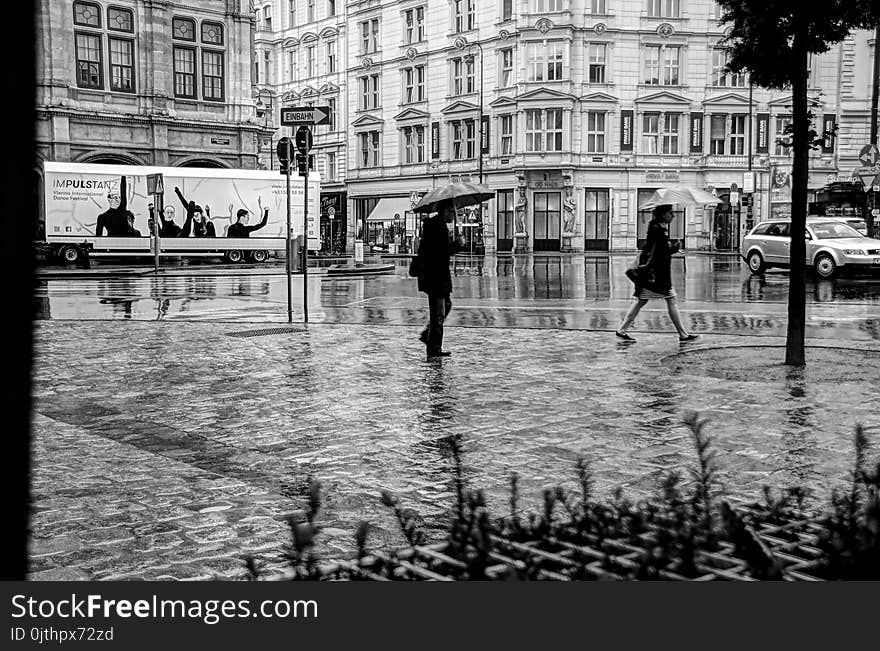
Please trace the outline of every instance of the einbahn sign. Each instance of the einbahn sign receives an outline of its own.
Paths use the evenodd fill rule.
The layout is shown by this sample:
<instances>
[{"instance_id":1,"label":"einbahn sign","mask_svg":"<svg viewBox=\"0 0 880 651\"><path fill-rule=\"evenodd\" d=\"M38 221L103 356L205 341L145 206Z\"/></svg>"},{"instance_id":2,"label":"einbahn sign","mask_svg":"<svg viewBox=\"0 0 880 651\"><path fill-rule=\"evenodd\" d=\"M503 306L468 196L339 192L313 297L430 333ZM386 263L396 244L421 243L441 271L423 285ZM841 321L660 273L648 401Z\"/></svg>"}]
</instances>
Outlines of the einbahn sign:
<instances>
[{"instance_id":1,"label":"einbahn sign","mask_svg":"<svg viewBox=\"0 0 880 651\"><path fill-rule=\"evenodd\" d=\"M315 107L286 107L281 109L281 124L284 126L307 125L320 125L329 124L330 112L329 107L323 106Z\"/></svg>"}]
</instances>

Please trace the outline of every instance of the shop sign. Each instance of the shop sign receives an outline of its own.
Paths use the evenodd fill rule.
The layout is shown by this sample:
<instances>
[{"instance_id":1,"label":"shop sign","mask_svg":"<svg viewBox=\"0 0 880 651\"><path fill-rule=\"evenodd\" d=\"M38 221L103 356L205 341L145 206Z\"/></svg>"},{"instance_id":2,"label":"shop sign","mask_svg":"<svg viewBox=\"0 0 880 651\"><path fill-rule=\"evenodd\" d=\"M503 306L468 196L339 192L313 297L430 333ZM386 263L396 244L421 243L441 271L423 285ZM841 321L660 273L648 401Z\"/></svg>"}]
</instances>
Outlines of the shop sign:
<instances>
[{"instance_id":1,"label":"shop sign","mask_svg":"<svg viewBox=\"0 0 880 651\"><path fill-rule=\"evenodd\" d=\"M528 174L527 178L529 186L535 188L559 188L563 187L561 175L555 175L545 172L534 172Z\"/></svg>"},{"instance_id":2,"label":"shop sign","mask_svg":"<svg viewBox=\"0 0 880 651\"><path fill-rule=\"evenodd\" d=\"M822 146L822 153L833 153L834 149L836 122L836 114L825 114L823 117L823 133L825 136Z\"/></svg>"},{"instance_id":3,"label":"shop sign","mask_svg":"<svg viewBox=\"0 0 880 651\"><path fill-rule=\"evenodd\" d=\"M645 173L645 183L662 183L666 184L673 183L679 183L680 179L678 170L647 170Z\"/></svg>"},{"instance_id":4,"label":"shop sign","mask_svg":"<svg viewBox=\"0 0 880 651\"><path fill-rule=\"evenodd\" d=\"M489 116L482 116L481 121L481 154L489 154L490 130L490 123Z\"/></svg>"},{"instance_id":5,"label":"shop sign","mask_svg":"<svg viewBox=\"0 0 880 651\"><path fill-rule=\"evenodd\" d=\"M440 122L432 122L431 127L431 159L437 159L440 157Z\"/></svg>"},{"instance_id":6,"label":"shop sign","mask_svg":"<svg viewBox=\"0 0 880 651\"><path fill-rule=\"evenodd\" d=\"M693 153L701 153L703 149L704 116L703 113L691 113L690 118L690 151Z\"/></svg>"},{"instance_id":7,"label":"shop sign","mask_svg":"<svg viewBox=\"0 0 880 651\"><path fill-rule=\"evenodd\" d=\"M211 144L218 145L225 145L227 146L231 144L231 141L229 137L217 137L215 136L210 138Z\"/></svg>"},{"instance_id":8,"label":"shop sign","mask_svg":"<svg viewBox=\"0 0 880 651\"><path fill-rule=\"evenodd\" d=\"M755 192L755 172L745 172L743 179L743 193L750 194Z\"/></svg>"},{"instance_id":9,"label":"shop sign","mask_svg":"<svg viewBox=\"0 0 880 651\"><path fill-rule=\"evenodd\" d=\"M633 151L633 127L634 115L632 110L621 110L621 136L620 145L621 151Z\"/></svg>"},{"instance_id":10,"label":"shop sign","mask_svg":"<svg viewBox=\"0 0 880 651\"><path fill-rule=\"evenodd\" d=\"M770 117L768 113L757 113L757 132L756 153L769 153L769 129Z\"/></svg>"}]
</instances>

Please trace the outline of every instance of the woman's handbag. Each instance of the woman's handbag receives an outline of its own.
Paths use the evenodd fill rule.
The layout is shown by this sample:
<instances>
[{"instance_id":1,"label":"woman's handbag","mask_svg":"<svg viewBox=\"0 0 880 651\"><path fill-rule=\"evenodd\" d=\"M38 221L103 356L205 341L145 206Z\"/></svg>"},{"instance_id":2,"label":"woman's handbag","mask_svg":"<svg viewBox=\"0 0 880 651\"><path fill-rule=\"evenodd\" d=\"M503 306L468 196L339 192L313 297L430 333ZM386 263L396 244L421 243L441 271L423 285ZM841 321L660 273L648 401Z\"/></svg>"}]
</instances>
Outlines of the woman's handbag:
<instances>
[{"instance_id":1,"label":"woman's handbag","mask_svg":"<svg viewBox=\"0 0 880 651\"><path fill-rule=\"evenodd\" d=\"M649 285L654 283L654 276L653 271L649 265L644 265L640 263L641 253L638 253L625 272L627 278L633 282L638 287Z\"/></svg>"}]
</instances>

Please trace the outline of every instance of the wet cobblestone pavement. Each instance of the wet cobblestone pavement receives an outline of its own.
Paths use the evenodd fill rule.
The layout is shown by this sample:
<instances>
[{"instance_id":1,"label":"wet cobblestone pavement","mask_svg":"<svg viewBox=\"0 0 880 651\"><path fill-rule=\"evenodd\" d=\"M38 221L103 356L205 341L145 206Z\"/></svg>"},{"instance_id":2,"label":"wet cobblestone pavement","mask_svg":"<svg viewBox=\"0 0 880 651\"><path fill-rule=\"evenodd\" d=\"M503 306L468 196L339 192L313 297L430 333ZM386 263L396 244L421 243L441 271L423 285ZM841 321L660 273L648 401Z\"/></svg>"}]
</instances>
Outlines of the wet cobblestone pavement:
<instances>
[{"instance_id":1,"label":"wet cobblestone pavement","mask_svg":"<svg viewBox=\"0 0 880 651\"><path fill-rule=\"evenodd\" d=\"M877 315L875 306L855 306L811 317L815 345L851 347L855 351L810 350L818 371L805 375L761 371L782 349L756 348L743 352L742 345L781 345L781 306L757 305L753 310L773 320L766 330L736 327L736 306L725 323L682 358L674 334L639 333L637 346L619 346L609 332L531 326L528 307L554 312L551 306L517 306L515 327L449 327L446 339L453 358L426 361L413 324L424 322L424 308L413 303L396 324L349 310L367 324L319 323L268 336L238 336L264 326L189 320L46 320L38 322L34 379L34 453L31 577L35 579L187 579L242 576L242 555L255 552L270 567L280 566L281 546L288 540L284 516L303 506L309 474L321 480L326 491L321 552L330 556L351 552L356 523L363 518L378 526L373 545L401 543L395 524L379 501L379 491L389 489L418 510L435 533L453 499L449 436L462 439L466 477L473 486L486 488L493 511L504 512L509 474L519 472L524 501L536 507L541 486L573 482L576 457L591 459L601 493L620 486L635 497L651 491L664 471L684 467L693 458L688 433L680 424L685 410L698 410L710 419L728 494L755 496L763 485L806 485L823 499L848 473L854 424L880 425L875 405L880 346L866 323ZM725 354L712 350L720 345L759 370L726 376L709 372ZM602 320L590 323L590 312L575 309L585 328L601 329L618 319L626 304L606 296ZM857 359L851 372L822 374L821 367ZM658 312L638 322L646 330L666 328ZM725 308L705 303L707 319L719 319Z\"/></svg>"}]
</instances>

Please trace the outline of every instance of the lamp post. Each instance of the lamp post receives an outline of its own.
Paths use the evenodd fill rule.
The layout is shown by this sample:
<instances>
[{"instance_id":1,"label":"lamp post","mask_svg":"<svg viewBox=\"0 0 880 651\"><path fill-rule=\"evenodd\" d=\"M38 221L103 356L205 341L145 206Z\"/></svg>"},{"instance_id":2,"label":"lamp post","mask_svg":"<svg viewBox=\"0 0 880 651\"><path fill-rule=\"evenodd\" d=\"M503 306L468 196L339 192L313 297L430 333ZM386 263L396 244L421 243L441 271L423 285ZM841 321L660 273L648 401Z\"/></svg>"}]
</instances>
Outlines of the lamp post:
<instances>
[{"instance_id":1,"label":"lamp post","mask_svg":"<svg viewBox=\"0 0 880 651\"><path fill-rule=\"evenodd\" d=\"M264 131L269 131L268 127L268 123L273 111L273 105L270 94L267 98L268 103L264 104L261 99L261 94L257 99L255 106L258 118L261 114L264 118ZM274 170L274 158L272 148L272 135L270 131L269 136L269 152L270 170Z\"/></svg>"}]
</instances>

